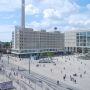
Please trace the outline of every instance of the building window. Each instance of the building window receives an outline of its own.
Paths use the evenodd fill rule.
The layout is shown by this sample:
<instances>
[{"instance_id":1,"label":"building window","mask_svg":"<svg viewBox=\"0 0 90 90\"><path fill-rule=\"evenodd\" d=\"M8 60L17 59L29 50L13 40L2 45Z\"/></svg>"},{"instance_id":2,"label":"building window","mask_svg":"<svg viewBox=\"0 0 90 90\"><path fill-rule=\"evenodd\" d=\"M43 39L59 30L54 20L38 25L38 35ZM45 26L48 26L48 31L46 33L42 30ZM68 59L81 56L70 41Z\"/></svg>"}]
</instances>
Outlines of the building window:
<instances>
[{"instance_id":1,"label":"building window","mask_svg":"<svg viewBox=\"0 0 90 90\"><path fill-rule=\"evenodd\" d=\"M86 36L86 32L80 32L80 36Z\"/></svg>"},{"instance_id":2,"label":"building window","mask_svg":"<svg viewBox=\"0 0 90 90\"><path fill-rule=\"evenodd\" d=\"M90 32L87 32L87 37L90 37Z\"/></svg>"},{"instance_id":3,"label":"building window","mask_svg":"<svg viewBox=\"0 0 90 90\"><path fill-rule=\"evenodd\" d=\"M77 41L77 46L79 46L79 43Z\"/></svg>"},{"instance_id":4,"label":"building window","mask_svg":"<svg viewBox=\"0 0 90 90\"><path fill-rule=\"evenodd\" d=\"M79 33L77 33L77 36L79 36Z\"/></svg>"}]
</instances>

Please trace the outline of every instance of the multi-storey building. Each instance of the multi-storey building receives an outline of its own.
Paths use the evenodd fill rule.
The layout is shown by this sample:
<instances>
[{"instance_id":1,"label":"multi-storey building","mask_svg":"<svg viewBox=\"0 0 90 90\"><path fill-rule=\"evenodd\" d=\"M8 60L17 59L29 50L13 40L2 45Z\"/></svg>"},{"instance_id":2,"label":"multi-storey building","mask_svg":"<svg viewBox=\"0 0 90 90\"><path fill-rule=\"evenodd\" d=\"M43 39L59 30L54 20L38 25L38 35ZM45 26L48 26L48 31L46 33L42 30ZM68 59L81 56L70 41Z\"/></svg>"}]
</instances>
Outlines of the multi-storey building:
<instances>
[{"instance_id":1,"label":"multi-storey building","mask_svg":"<svg viewBox=\"0 0 90 90\"><path fill-rule=\"evenodd\" d=\"M14 28L16 29L14 33L13 31L12 38L12 53L17 54L27 54L36 53L51 52L63 52L64 50L64 34L59 32L60 31L48 32L44 31L46 30L37 31L33 31L33 29L29 28L25 28L25 29L18 27Z\"/></svg>"},{"instance_id":2,"label":"multi-storey building","mask_svg":"<svg viewBox=\"0 0 90 90\"><path fill-rule=\"evenodd\" d=\"M65 45L65 51L68 52L81 52L85 53L86 51L86 53L90 51L90 30L74 30L70 31L66 31L65 34L65 43L64 41Z\"/></svg>"}]
</instances>

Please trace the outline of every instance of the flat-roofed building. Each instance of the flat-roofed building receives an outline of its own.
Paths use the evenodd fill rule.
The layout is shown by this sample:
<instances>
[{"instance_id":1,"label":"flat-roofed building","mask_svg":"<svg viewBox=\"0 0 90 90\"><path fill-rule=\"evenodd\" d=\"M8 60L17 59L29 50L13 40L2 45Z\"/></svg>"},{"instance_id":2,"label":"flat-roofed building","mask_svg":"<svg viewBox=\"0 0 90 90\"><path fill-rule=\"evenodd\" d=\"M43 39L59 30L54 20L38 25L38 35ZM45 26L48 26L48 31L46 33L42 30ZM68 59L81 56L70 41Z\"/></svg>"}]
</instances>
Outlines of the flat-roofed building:
<instances>
[{"instance_id":1,"label":"flat-roofed building","mask_svg":"<svg viewBox=\"0 0 90 90\"><path fill-rule=\"evenodd\" d=\"M17 26L16 28L15 26L15 30L12 35L12 53L17 54L27 54L36 53L51 52L63 52L64 50L64 34L58 31L51 32L47 32L44 30L39 31L35 31L31 28L24 28L24 29Z\"/></svg>"},{"instance_id":2,"label":"flat-roofed building","mask_svg":"<svg viewBox=\"0 0 90 90\"><path fill-rule=\"evenodd\" d=\"M64 41L65 45L65 51L68 52L79 52L86 53L90 51L90 30L74 30L70 31L66 31L65 34L65 43Z\"/></svg>"}]
</instances>

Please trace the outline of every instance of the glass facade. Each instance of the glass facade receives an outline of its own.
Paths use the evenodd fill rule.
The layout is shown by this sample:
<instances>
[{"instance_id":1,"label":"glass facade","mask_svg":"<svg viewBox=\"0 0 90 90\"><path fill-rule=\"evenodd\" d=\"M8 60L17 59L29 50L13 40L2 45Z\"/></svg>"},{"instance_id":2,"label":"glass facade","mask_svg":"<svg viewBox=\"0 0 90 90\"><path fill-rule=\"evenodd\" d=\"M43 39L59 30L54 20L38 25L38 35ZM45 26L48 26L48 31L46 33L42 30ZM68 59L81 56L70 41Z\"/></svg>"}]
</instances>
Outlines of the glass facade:
<instances>
[{"instance_id":1,"label":"glass facade","mask_svg":"<svg viewBox=\"0 0 90 90\"><path fill-rule=\"evenodd\" d=\"M90 32L87 32L87 46L90 46Z\"/></svg>"},{"instance_id":2,"label":"glass facade","mask_svg":"<svg viewBox=\"0 0 90 90\"><path fill-rule=\"evenodd\" d=\"M90 46L90 32L79 32L76 34L76 38L77 46Z\"/></svg>"}]
</instances>

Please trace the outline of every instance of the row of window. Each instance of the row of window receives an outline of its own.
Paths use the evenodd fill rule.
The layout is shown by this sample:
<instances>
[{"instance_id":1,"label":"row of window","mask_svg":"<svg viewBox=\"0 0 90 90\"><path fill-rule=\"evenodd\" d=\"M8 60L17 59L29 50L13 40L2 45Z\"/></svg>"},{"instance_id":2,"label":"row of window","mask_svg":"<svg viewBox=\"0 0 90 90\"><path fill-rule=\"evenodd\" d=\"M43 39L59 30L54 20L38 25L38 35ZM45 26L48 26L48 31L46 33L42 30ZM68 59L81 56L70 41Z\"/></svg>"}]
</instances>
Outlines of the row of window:
<instances>
[{"instance_id":1,"label":"row of window","mask_svg":"<svg viewBox=\"0 0 90 90\"><path fill-rule=\"evenodd\" d=\"M79 32L78 31L77 36L89 36L90 38L90 32Z\"/></svg>"},{"instance_id":2,"label":"row of window","mask_svg":"<svg viewBox=\"0 0 90 90\"><path fill-rule=\"evenodd\" d=\"M90 46L90 32L79 32L78 34L77 32L76 43L77 41L77 46Z\"/></svg>"},{"instance_id":3,"label":"row of window","mask_svg":"<svg viewBox=\"0 0 90 90\"><path fill-rule=\"evenodd\" d=\"M40 50L23 50L20 51L18 50L14 52L23 53L35 52L39 52L52 51L60 51L62 49L44 49Z\"/></svg>"},{"instance_id":4,"label":"row of window","mask_svg":"<svg viewBox=\"0 0 90 90\"><path fill-rule=\"evenodd\" d=\"M81 42L76 44L78 45L76 46L90 46L90 43L86 43Z\"/></svg>"}]
</instances>

